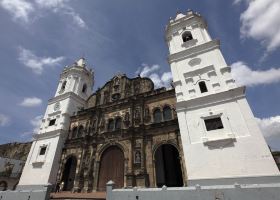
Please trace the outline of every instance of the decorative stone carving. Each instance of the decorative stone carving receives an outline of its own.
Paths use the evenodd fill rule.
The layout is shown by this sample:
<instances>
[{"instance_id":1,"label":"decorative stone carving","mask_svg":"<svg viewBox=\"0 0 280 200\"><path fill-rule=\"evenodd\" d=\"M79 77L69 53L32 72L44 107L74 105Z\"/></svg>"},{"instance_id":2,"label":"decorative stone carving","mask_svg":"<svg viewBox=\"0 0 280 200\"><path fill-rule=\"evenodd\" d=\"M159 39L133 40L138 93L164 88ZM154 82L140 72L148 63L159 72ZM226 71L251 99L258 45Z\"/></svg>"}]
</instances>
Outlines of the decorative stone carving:
<instances>
[{"instance_id":1,"label":"decorative stone carving","mask_svg":"<svg viewBox=\"0 0 280 200\"><path fill-rule=\"evenodd\" d=\"M134 84L134 92L135 94L139 94L140 92L140 82L139 81L135 81Z\"/></svg>"},{"instance_id":2,"label":"decorative stone carving","mask_svg":"<svg viewBox=\"0 0 280 200\"><path fill-rule=\"evenodd\" d=\"M100 122L100 127L99 125L100 131L104 131L105 127L105 120L104 116L103 116Z\"/></svg>"},{"instance_id":3,"label":"decorative stone carving","mask_svg":"<svg viewBox=\"0 0 280 200\"><path fill-rule=\"evenodd\" d=\"M104 104L108 102L109 102L109 92L108 91L104 91L103 98L103 102Z\"/></svg>"},{"instance_id":4,"label":"decorative stone carving","mask_svg":"<svg viewBox=\"0 0 280 200\"><path fill-rule=\"evenodd\" d=\"M118 77L116 77L114 81L114 85L120 85L120 78Z\"/></svg>"},{"instance_id":5,"label":"decorative stone carving","mask_svg":"<svg viewBox=\"0 0 280 200\"><path fill-rule=\"evenodd\" d=\"M125 96L129 96L131 92L130 93L131 89L131 85L130 82L128 82L126 83Z\"/></svg>"},{"instance_id":6,"label":"decorative stone carving","mask_svg":"<svg viewBox=\"0 0 280 200\"><path fill-rule=\"evenodd\" d=\"M135 124L139 124L141 121L141 112L140 114L141 110L140 107L136 107L135 110L134 116Z\"/></svg>"},{"instance_id":7,"label":"decorative stone carving","mask_svg":"<svg viewBox=\"0 0 280 200\"><path fill-rule=\"evenodd\" d=\"M199 65L201 63L201 59L199 58L194 58L192 59L187 63L191 66Z\"/></svg>"},{"instance_id":8,"label":"decorative stone carving","mask_svg":"<svg viewBox=\"0 0 280 200\"><path fill-rule=\"evenodd\" d=\"M136 150L134 153L134 164L140 164L141 162L141 154L140 150Z\"/></svg>"},{"instance_id":9,"label":"decorative stone carving","mask_svg":"<svg viewBox=\"0 0 280 200\"><path fill-rule=\"evenodd\" d=\"M130 116L129 112L127 112L125 113L124 122L125 126L128 127L130 123Z\"/></svg>"},{"instance_id":10,"label":"decorative stone carving","mask_svg":"<svg viewBox=\"0 0 280 200\"><path fill-rule=\"evenodd\" d=\"M144 119L146 123L150 122L151 118L149 109L147 106L144 111Z\"/></svg>"}]
</instances>

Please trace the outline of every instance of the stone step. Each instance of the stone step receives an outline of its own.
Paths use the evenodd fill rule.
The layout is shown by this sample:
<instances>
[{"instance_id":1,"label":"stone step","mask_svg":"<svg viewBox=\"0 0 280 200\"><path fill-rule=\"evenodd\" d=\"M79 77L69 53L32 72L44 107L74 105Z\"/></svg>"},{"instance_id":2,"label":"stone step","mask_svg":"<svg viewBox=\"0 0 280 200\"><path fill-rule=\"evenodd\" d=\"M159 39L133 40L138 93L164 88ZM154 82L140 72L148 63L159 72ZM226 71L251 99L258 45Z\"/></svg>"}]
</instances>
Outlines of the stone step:
<instances>
[{"instance_id":1,"label":"stone step","mask_svg":"<svg viewBox=\"0 0 280 200\"><path fill-rule=\"evenodd\" d=\"M81 193L63 192L59 192L55 193L51 193L50 198L50 200L105 200L106 198L106 193L104 192L99 192L85 193Z\"/></svg>"}]
</instances>

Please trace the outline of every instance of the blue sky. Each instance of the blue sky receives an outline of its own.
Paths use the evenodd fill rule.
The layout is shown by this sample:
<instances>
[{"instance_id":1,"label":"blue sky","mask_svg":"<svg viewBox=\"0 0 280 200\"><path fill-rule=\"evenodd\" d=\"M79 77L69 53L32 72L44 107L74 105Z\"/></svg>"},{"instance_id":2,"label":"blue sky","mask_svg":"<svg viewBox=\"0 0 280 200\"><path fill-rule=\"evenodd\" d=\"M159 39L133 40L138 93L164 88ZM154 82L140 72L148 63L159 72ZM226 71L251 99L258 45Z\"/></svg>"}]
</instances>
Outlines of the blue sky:
<instances>
[{"instance_id":1,"label":"blue sky","mask_svg":"<svg viewBox=\"0 0 280 200\"><path fill-rule=\"evenodd\" d=\"M280 2L276 0L238 0L232 1L214 0L208 1L186 0L143 0L139 1L123 0L106 1L102 0L69 0L0 0L0 57L1 63L0 72L1 76L0 83L1 96L0 101L0 143L4 143L16 141L28 141L38 126L39 117L44 114L48 99L54 95L57 86L59 75L65 65L69 65L82 56L86 58L88 65L95 70L95 88L100 87L114 75L119 72L126 73L129 77L133 77L138 73L152 78L158 87L167 86L170 79L170 69L166 60L168 52L164 39L164 33L165 27L170 17L175 17L177 11L186 12L188 8L196 11L206 18L211 36L221 40L221 48L228 65L232 65L233 73L239 83L247 85L247 98L268 142L273 149L280 149L280 68L279 64L280 50Z\"/></svg>"}]
</instances>

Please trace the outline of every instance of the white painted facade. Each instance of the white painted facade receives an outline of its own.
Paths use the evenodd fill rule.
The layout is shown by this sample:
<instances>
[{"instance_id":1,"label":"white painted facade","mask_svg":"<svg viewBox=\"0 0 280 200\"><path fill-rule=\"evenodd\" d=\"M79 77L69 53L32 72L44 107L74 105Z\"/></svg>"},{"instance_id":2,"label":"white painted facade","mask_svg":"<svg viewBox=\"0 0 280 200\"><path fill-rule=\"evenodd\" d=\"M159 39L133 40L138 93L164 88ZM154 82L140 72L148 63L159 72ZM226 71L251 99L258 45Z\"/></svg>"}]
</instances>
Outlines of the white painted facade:
<instances>
[{"instance_id":1,"label":"white painted facade","mask_svg":"<svg viewBox=\"0 0 280 200\"><path fill-rule=\"evenodd\" d=\"M94 75L92 70L87 69L84 58L81 58L71 66L65 67L60 77L58 87L54 97L49 100L47 108L41 124L39 132L34 135L34 140L31 147L18 187L22 188L32 186L45 186L49 184L54 184L56 180L57 171L59 167L59 162L61 153L69 126L70 116L74 115L78 110L85 106L86 100L92 92L93 82L93 77Z\"/></svg>"},{"instance_id":2,"label":"white painted facade","mask_svg":"<svg viewBox=\"0 0 280 200\"><path fill-rule=\"evenodd\" d=\"M245 87L238 87L233 79L231 75L231 69L226 63L220 50L220 44L219 40L212 40L208 33L206 23L200 15L189 10L186 14L178 13L175 19L171 19L166 28L166 41L168 45L170 53L168 57L172 72L177 101L177 113L182 141L188 180L190 185L198 180L245 177L272 176L279 175L279 171L274 161L270 151L258 126L245 96ZM222 120L222 128L207 131L206 122L214 118ZM182 37L187 32L191 33L192 39L184 42ZM203 81L208 91L204 92L199 85Z\"/></svg>"}]
</instances>

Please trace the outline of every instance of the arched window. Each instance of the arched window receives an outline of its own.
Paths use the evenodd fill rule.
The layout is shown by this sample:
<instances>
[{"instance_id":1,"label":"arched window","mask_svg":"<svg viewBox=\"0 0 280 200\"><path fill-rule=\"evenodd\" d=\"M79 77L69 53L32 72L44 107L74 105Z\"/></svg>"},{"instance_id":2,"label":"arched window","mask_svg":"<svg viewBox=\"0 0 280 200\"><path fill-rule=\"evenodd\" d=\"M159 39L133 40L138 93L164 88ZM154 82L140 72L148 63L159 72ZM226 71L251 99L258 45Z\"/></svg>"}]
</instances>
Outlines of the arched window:
<instances>
[{"instance_id":1,"label":"arched window","mask_svg":"<svg viewBox=\"0 0 280 200\"><path fill-rule=\"evenodd\" d=\"M183 42L185 42L189 41L193 39L191 32L187 31L182 34L182 38Z\"/></svg>"},{"instance_id":2,"label":"arched window","mask_svg":"<svg viewBox=\"0 0 280 200\"><path fill-rule=\"evenodd\" d=\"M122 121L122 120L119 116L117 119L116 117L115 124L115 130L117 130L121 129Z\"/></svg>"},{"instance_id":3,"label":"arched window","mask_svg":"<svg viewBox=\"0 0 280 200\"><path fill-rule=\"evenodd\" d=\"M83 93L86 93L87 89L87 85L85 84L84 83L82 90Z\"/></svg>"},{"instance_id":4,"label":"arched window","mask_svg":"<svg viewBox=\"0 0 280 200\"><path fill-rule=\"evenodd\" d=\"M158 123L162 121L162 114L160 109L158 108L156 110L155 108L153 115L155 124L156 123Z\"/></svg>"},{"instance_id":5,"label":"arched window","mask_svg":"<svg viewBox=\"0 0 280 200\"><path fill-rule=\"evenodd\" d=\"M81 137L83 136L83 131L84 129L82 125L80 127L79 125L78 133L79 134L76 136Z\"/></svg>"},{"instance_id":6,"label":"arched window","mask_svg":"<svg viewBox=\"0 0 280 200\"><path fill-rule=\"evenodd\" d=\"M68 81L65 81L62 83L61 90L65 90L67 82Z\"/></svg>"},{"instance_id":7,"label":"arched window","mask_svg":"<svg viewBox=\"0 0 280 200\"><path fill-rule=\"evenodd\" d=\"M70 138L76 138L77 136L77 129L78 131L77 127L74 127L72 130L72 137Z\"/></svg>"},{"instance_id":8,"label":"arched window","mask_svg":"<svg viewBox=\"0 0 280 200\"><path fill-rule=\"evenodd\" d=\"M172 111L170 107L169 106L165 106L163 110L163 115L164 121L167 121L172 119Z\"/></svg>"},{"instance_id":9,"label":"arched window","mask_svg":"<svg viewBox=\"0 0 280 200\"><path fill-rule=\"evenodd\" d=\"M199 82L199 86L201 93L209 92L208 91L205 81L204 83L204 81L200 81L202 82Z\"/></svg>"},{"instance_id":10,"label":"arched window","mask_svg":"<svg viewBox=\"0 0 280 200\"><path fill-rule=\"evenodd\" d=\"M113 131L114 127L114 120L113 119L109 119L108 124L108 131Z\"/></svg>"}]
</instances>

